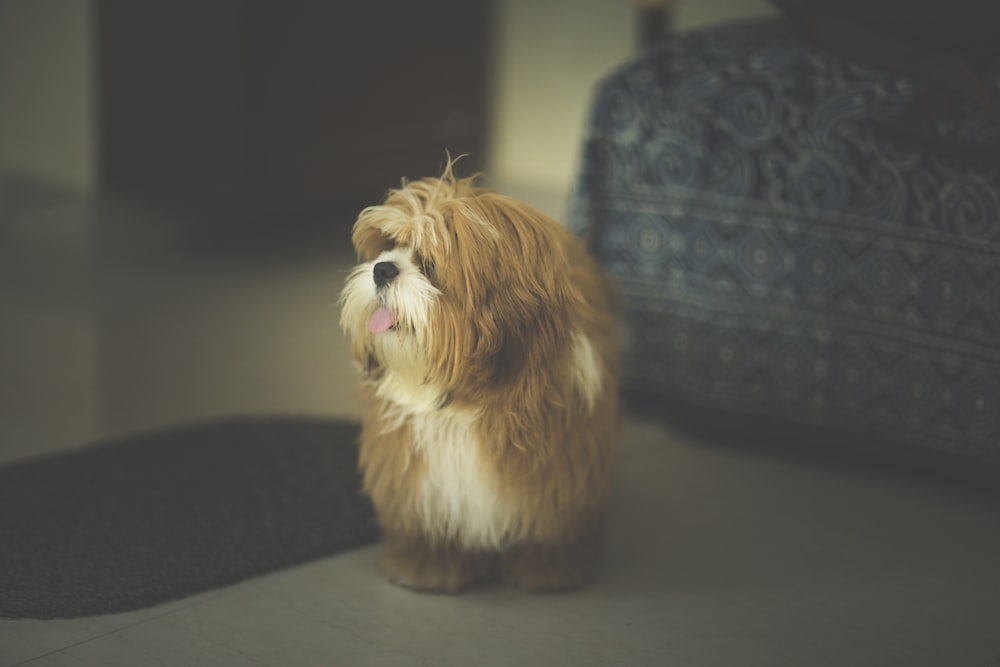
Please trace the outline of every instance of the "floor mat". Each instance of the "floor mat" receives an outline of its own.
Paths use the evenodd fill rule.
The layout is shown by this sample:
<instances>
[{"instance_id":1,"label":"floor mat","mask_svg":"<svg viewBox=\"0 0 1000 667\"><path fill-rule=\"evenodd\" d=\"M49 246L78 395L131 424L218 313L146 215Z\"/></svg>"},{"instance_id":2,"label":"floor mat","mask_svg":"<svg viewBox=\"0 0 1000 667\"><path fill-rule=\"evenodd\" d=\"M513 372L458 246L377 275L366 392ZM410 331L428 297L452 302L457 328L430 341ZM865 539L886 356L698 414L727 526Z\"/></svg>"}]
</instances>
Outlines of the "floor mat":
<instances>
[{"instance_id":1,"label":"floor mat","mask_svg":"<svg viewBox=\"0 0 1000 667\"><path fill-rule=\"evenodd\" d=\"M235 420L200 424L123 438L38 460L0 467L0 618L68 618L124 612L155 605L325 556L373 541L377 533L370 502L360 494L360 478L356 469L358 424L342 421L279 418Z\"/></svg>"}]
</instances>

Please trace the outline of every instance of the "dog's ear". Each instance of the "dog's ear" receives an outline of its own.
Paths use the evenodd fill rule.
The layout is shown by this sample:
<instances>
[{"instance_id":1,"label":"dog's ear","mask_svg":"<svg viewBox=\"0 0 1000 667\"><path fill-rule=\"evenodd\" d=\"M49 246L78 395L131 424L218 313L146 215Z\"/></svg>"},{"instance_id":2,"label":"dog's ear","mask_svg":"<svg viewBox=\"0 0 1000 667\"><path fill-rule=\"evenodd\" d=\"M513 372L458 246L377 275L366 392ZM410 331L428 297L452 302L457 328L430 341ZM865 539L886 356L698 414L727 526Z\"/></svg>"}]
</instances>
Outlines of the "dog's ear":
<instances>
[{"instance_id":1,"label":"dog's ear","mask_svg":"<svg viewBox=\"0 0 1000 667\"><path fill-rule=\"evenodd\" d=\"M523 304L510 302L511 292L505 292L501 289L492 288L485 290L476 310L477 316L472 323L473 329L471 355L476 361L475 366L480 376L480 382L487 386L498 388L509 385L521 374L528 357L527 353L531 337L527 332L531 331L530 321L532 317L528 307Z\"/></svg>"},{"instance_id":2,"label":"dog's ear","mask_svg":"<svg viewBox=\"0 0 1000 667\"><path fill-rule=\"evenodd\" d=\"M489 354L490 360L488 376L490 383L496 386L504 386L510 383L521 373L525 359L521 352L524 346L521 342L523 335L521 330L525 323L518 321L498 322L492 336L493 340ZM487 307L493 309L492 296L487 303Z\"/></svg>"},{"instance_id":3,"label":"dog's ear","mask_svg":"<svg viewBox=\"0 0 1000 667\"><path fill-rule=\"evenodd\" d=\"M469 392L503 388L517 382L527 371L550 366L553 357L561 355L571 335L569 313L574 301L582 302L582 295L573 283L569 256L570 236L558 223L520 202L486 191L479 191L464 200L451 225L454 253L446 260L448 265L439 306L446 314L440 343L434 346L443 354L440 366L448 381L464 385ZM479 234L484 224L495 233ZM475 222L470 224L464 217L471 217Z\"/></svg>"},{"instance_id":4,"label":"dog's ear","mask_svg":"<svg viewBox=\"0 0 1000 667\"><path fill-rule=\"evenodd\" d=\"M538 356L533 350L538 344L537 331L531 334L533 318L523 304L515 304L496 291L488 290L473 301L471 310L466 302L459 303L447 292L443 294L438 303L439 312L431 336L430 350L432 357L430 365L435 375L430 380L444 387L457 398L463 398L471 402L479 402L488 398L486 394L511 385Z\"/></svg>"},{"instance_id":5,"label":"dog's ear","mask_svg":"<svg viewBox=\"0 0 1000 667\"><path fill-rule=\"evenodd\" d=\"M590 310L583 291L591 277L581 281L578 274L586 259L580 256L581 245L562 225L533 208L503 195L489 193L478 198L483 216L498 229L500 249L496 263L498 280L490 301L494 315L491 319L497 323L492 349L491 381L497 386L516 384L535 387L549 386L553 379L536 376L553 368L553 360L563 357L572 344L580 314Z\"/></svg>"},{"instance_id":6,"label":"dog's ear","mask_svg":"<svg viewBox=\"0 0 1000 667\"><path fill-rule=\"evenodd\" d=\"M498 296L493 302L495 328L491 331L489 345L485 350L486 369L485 374L488 382L497 388L507 387L524 380L525 376L545 368L550 368L553 360L563 354L570 337L570 328L565 299L560 298L546 299L525 298L515 290L511 292L513 299Z\"/></svg>"}]
</instances>

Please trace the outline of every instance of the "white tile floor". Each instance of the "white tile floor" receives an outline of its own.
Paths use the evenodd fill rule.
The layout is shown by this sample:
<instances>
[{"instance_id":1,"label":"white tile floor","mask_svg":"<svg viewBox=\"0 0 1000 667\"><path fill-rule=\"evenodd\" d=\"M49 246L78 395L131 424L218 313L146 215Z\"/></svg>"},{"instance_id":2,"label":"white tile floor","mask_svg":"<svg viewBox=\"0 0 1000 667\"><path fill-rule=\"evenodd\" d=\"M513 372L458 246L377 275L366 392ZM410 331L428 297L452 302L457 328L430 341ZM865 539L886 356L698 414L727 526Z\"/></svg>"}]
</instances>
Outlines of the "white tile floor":
<instances>
[{"instance_id":1,"label":"white tile floor","mask_svg":"<svg viewBox=\"0 0 1000 667\"><path fill-rule=\"evenodd\" d=\"M0 620L0 665L448 665L907 666L999 666L1000 656L1000 501L929 476L708 442L659 421L633 415L623 425L609 529L606 575L578 593L531 597L495 586L454 597L425 596L401 590L381 580L375 570L376 548L362 549L149 610L108 617L58 621ZM191 251L152 216L67 203L38 207L0 221L0 463L70 447L94 438L203 417L249 413L354 414L348 365L334 305L350 256L334 234L322 236L328 246L273 247L219 255Z\"/></svg>"}]
</instances>

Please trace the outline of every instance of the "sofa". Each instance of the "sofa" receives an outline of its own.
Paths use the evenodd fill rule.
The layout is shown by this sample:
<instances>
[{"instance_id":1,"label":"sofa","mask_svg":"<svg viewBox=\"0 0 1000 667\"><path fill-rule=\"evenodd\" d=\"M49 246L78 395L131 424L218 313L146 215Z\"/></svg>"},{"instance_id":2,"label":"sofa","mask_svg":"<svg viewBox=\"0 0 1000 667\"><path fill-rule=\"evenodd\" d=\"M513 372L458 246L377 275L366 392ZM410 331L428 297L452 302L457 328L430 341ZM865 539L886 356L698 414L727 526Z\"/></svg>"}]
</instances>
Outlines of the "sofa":
<instances>
[{"instance_id":1,"label":"sofa","mask_svg":"<svg viewBox=\"0 0 1000 667\"><path fill-rule=\"evenodd\" d=\"M839 442L859 441L990 458L1000 457L1000 152L990 153L999 136L995 117L973 102L959 100L945 116L912 114L912 104L927 88L919 79L815 46L780 17L720 25L664 38L603 78L594 91L569 221L614 275L620 288L624 328L623 375L626 391L655 400L678 401L717 416L757 416L777 425L836 435ZM981 75L993 93L1000 92L1000 66ZM971 152L940 150L951 145L987 149Z\"/></svg>"}]
</instances>

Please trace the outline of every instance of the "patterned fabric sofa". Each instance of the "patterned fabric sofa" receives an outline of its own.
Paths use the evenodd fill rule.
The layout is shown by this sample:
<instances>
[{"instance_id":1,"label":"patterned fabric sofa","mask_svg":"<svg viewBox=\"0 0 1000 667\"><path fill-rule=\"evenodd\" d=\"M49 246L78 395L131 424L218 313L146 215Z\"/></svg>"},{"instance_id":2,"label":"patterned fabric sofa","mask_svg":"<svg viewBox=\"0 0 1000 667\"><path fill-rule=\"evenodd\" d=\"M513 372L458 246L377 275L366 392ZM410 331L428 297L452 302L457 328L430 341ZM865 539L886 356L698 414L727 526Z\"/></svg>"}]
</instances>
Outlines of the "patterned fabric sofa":
<instances>
[{"instance_id":1,"label":"patterned fabric sofa","mask_svg":"<svg viewBox=\"0 0 1000 667\"><path fill-rule=\"evenodd\" d=\"M616 276L622 291L628 339L623 358L626 389L680 400L722 414L752 414L891 443L1000 457L1000 164L963 165L886 138L876 128L897 118L918 87L915 82L805 45L779 19L726 25L667 39L606 77L596 88L570 220ZM977 142L997 139L993 122L971 109L959 119L935 123L928 130L946 139ZM988 80L1000 91L1000 74Z\"/></svg>"}]
</instances>

